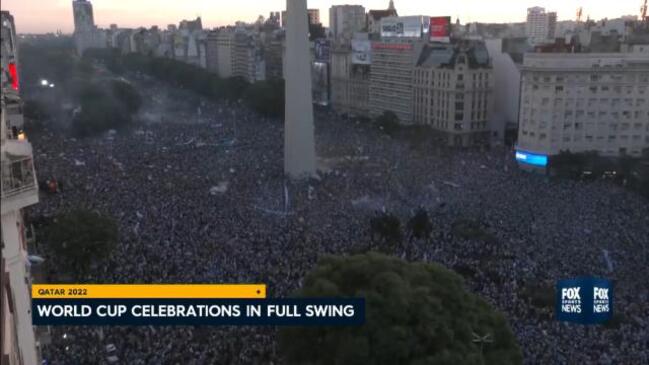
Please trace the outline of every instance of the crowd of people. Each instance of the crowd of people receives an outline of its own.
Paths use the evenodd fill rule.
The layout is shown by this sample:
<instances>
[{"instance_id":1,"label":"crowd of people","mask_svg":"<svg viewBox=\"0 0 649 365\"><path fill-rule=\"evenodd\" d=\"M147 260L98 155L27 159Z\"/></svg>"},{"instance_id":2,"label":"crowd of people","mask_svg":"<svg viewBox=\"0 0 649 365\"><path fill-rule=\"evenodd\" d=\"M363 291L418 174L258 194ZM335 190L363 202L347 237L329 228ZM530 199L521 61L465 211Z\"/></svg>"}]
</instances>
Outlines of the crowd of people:
<instances>
[{"instance_id":1,"label":"crowd of people","mask_svg":"<svg viewBox=\"0 0 649 365\"><path fill-rule=\"evenodd\" d=\"M131 129L94 138L76 140L54 130L31 138L39 177L54 177L62 183L59 194L43 194L40 203L29 210L30 216L52 216L82 206L116 217L121 235L114 253L82 279L88 283L267 283L269 297L289 297L322 255L362 252L370 244L369 222L377 210L386 210L406 221L419 206L428 210L435 228L433 239L413 242L401 252L394 252L411 260L437 262L451 268L468 268L467 287L505 313L529 364L644 364L649 363L649 247L649 204L638 195L603 181L585 183L552 179L519 171L509 149L471 150L420 149L381 132L371 124L345 120L326 110L316 112L316 141L320 167L318 178L300 182L286 181L283 171L283 122L258 116L240 103L207 101L158 85L147 85L148 120ZM123 365L270 364L283 363L276 342L276 327L53 327L51 344L44 346L43 356L51 365L108 364L106 345ZM526 287L552 287L557 280L582 275L605 277L615 282L615 312L621 316L617 327L575 325L555 321L551 307L537 307L522 293ZM450 227L461 218L480 222L496 239L489 243L457 237Z\"/></svg>"}]
</instances>

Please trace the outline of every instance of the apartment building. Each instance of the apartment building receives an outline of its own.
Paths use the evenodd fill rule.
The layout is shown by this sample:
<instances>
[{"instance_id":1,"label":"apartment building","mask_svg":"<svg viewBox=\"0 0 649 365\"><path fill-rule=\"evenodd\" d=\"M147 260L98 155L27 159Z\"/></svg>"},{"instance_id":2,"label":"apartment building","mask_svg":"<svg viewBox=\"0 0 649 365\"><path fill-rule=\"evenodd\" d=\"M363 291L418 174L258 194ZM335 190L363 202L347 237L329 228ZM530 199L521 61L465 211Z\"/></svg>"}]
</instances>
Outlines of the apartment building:
<instances>
[{"instance_id":1,"label":"apartment building","mask_svg":"<svg viewBox=\"0 0 649 365\"><path fill-rule=\"evenodd\" d=\"M436 43L424 45L414 70L414 123L428 125L446 136L448 145L464 147L489 143L491 138L490 118L493 107L493 69L484 41L462 41L449 44Z\"/></svg>"},{"instance_id":2,"label":"apartment building","mask_svg":"<svg viewBox=\"0 0 649 365\"><path fill-rule=\"evenodd\" d=\"M0 303L2 307L1 325L2 365L25 365L40 364L40 352L31 318L31 279L28 246L25 236L26 226L23 219L22 209L38 202L38 189L33 160L32 147L23 131L22 103L20 98L19 67L14 19L7 11L1 11L1 31L0 68L2 95L0 105L1 192L2 260L2 283Z\"/></svg>"},{"instance_id":3,"label":"apartment building","mask_svg":"<svg viewBox=\"0 0 649 365\"><path fill-rule=\"evenodd\" d=\"M518 149L546 156L556 155L562 151L580 152L595 151L604 156L640 156L643 150L649 148L649 58L640 53L556 53L545 54L535 53L525 55L522 73L519 121Z\"/></svg>"},{"instance_id":4,"label":"apartment building","mask_svg":"<svg viewBox=\"0 0 649 365\"><path fill-rule=\"evenodd\" d=\"M369 116L369 98L371 67L371 57L369 53L371 48L371 44L369 40L358 39L351 42L347 42L335 44L331 52L331 100L332 106L337 112L357 116Z\"/></svg>"},{"instance_id":5,"label":"apartment building","mask_svg":"<svg viewBox=\"0 0 649 365\"><path fill-rule=\"evenodd\" d=\"M413 74L416 60L422 46L422 42L403 39L394 41L378 42L372 42L372 58L369 93L369 109L371 118L379 116L385 111L392 111L398 116L401 123L408 124L413 123Z\"/></svg>"},{"instance_id":6,"label":"apartment building","mask_svg":"<svg viewBox=\"0 0 649 365\"><path fill-rule=\"evenodd\" d=\"M532 7L527 9L526 30L526 35L533 44L544 43L555 38L557 21L557 12L547 12L543 7Z\"/></svg>"}]
</instances>

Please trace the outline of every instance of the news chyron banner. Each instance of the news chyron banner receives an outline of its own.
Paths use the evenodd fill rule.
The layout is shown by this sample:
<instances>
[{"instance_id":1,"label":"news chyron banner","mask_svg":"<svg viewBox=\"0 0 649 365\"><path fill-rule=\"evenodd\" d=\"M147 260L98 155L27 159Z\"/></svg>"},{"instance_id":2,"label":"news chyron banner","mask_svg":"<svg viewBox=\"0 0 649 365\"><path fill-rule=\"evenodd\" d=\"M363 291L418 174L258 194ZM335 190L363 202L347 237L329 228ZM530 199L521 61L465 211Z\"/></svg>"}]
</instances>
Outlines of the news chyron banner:
<instances>
[{"instance_id":1,"label":"news chyron banner","mask_svg":"<svg viewBox=\"0 0 649 365\"><path fill-rule=\"evenodd\" d=\"M55 285L32 285L32 317L34 325L108 326L115 325L123 326L230 325L315 326L335 325L340 326L362 325L365 321L365 300L361 298L267 298L267 289L265 284L231 284L167 285L163 284L147 285L73 285L67 284Z\"/></svg>"}]
</instances>

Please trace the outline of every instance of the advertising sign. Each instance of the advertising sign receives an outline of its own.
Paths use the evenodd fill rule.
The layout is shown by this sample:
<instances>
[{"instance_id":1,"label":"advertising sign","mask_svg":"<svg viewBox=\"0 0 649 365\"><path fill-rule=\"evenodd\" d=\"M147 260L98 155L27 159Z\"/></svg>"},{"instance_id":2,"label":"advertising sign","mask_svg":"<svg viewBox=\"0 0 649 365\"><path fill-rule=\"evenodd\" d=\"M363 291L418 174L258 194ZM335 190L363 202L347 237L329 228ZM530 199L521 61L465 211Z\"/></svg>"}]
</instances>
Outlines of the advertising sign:
<instances>
[{"instance_id":1,"label":"advertising sign","mask_svg":"<svg viewBox=\"0 0 649 365\"><path fill-rule=\"evenodd\" d=\"M614 295L612 282L607 279L592 277L581 277L577 278L561 280L557 282L555 292L555 315L557 320L572 322L583 324L601 324L610 320L613 315L613 303Z\"/></svg>"},{"instance_id":2,"label":"advertising sign","mask_svg":"<svg viewBox=\"0 0 649 365\"><path fill-rule=\"evenodd\" d=\"M443 42L447 43L450 42L451 26L451 17L431 17L430 22L429 33L430 41L435 42Z\"/></svg>"},{"instance_id":3,"label":"advertising sign","mask_svg":"<svg viewBox=\"0 0 649 365\"><path fill-rule=\"evenodd\" d=\"M381 20L381 37L390 38L398 37L399 38L421 38L423 31L424 16L406 16L404 17L386 17Z\"/></svg>"},{"instance_id":4,"label":"advertising sign","mask_svg":"<svg viewBox=\"0 0 649 365\"><path fill-rule=\"evenodd\" d=\"M515 155L517 162L540 167L546 167L548 164L548 156L544 155L535 154L527 151L517 150Z\"/></svg>"},{"instance_id":5,"label":"advertising sign","mask_svg":"<svg viewBox=\"0 0 649 365\"><path fill-rule=\"evenodd\" d=\"M352 64L356 64L369 65L371 64L371 42L368 40L352 40Z\"/></svg>"},{"instance_id":6,"label":"advertising sign","mask_svg":"<svg viewBox=\"0 0 649 365\"><path fill-rule=\"evenodd\" d=\"M321 63L329 63L330 47L329 40L323 39L316 39L315 42L314 49L315 57L315 61Z\"/></svg>"}]
</instances>

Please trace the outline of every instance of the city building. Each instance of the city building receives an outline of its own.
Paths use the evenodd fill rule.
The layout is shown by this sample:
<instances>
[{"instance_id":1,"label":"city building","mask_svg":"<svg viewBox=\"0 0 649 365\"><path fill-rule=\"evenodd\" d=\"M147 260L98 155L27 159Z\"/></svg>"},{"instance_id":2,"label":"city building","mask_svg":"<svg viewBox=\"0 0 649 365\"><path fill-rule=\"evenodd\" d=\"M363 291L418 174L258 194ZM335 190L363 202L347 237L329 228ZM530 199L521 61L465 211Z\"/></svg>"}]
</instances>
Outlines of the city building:
<instances>
[{"instance_id":1,"label":"city building","mask_svg":"<svg viewBox=\"0 0 649 365\"><path fill-rule=\"evenodd\" d=\"M366 27L368 32L373 39L378 39L381 32L381 19L388 17L397 17L398 13L394 5L394 1L390 1L388 9L376 10L369 10L367 14L366 21Z\"/></svg>"},{"instance_id":2,"label":"city building","mask_svg":"<svg viewBox=\"0 0 649 365\"><path fill-rule=\"evenodd\" d=\"M422 46L421 42L403 40L388 42L372 42L371 67L369 101L370 117L376 117L387 111L392 111L398 116L401 123L408 124L413 123L413 73L416 60Z\"/></svg>"},{"instance_id":3,"label":"city building","mask_svg":"<svg viewBox=\"0 0 649 365\"><path fill-rule=\"evenodd\" d=\"M235 33L233 29L224 28L219 30L215 36L213 35L214 42L216 45L216 50L210 51L211 53L216 54L216 67L218 76L222 78L228 78L234 76L233 57L233 51L235 39Z\"/></svg>"},{"instance_id":4,"label":"city building","mask_svg":"<svg viewBox=\"0 0 649 365\"><path fill-rule=\"evenodd\" d=\"M206 69L211 72L218 74L218 43L219 31L211 31L207 33L206 42Z\"/></svg>"},{"instance_id":5,"label":"city building","mask_svg":"<svg viewBox=\"0 0 649 365\"><path fill-rule=\"evenodd\" d=\"M89 48L103 48L107 47L107 39L106 32L98 29L95 25L92 4L86 0L74 0L72 3L73 7L74 25L74 40L78 55L82 55L85 50Z\"/></svg>"},{"instance_id":6,"label":"city building","mask_svg":"<svg viewBox=\"0 0 649 365\"><path fill-rule=\"evenodd\" d=\"M2 283L0 303L2 307L1 324L1 359L3 365L24 365L41 364L40 345L32 325L31 308L31 278L29 256L29 247L25 234L28 229L23 219L22 209L38 202L38 186L34 167L32 147L23 130L22 102L20 98L19 67L14 19L7 11L1 11L1 85L2 91L0 101L1 194L2 260Z\"/></svg>"},{"instance_id":7,"label":"city building","mask_svg":"<svg viewBox=\"0 0 649 365\"><path fill-rule=\"evenodd\" d=\"M222 28L217 31L210 33L209 49L207 53L211 55L208 68L212 70L216 70L218 75L222 78L237 77L241 77L252 83L266 79L266 65L264 59L263 48L255 36L242 29L241 28Z\"/></svg>"},{"instance_id":8,"label":"city building","mask_svg":"<svg viewBox=\"0 0 649 365\"><path fill-rule=\"evenodd\" d=\"M264 50L264 59L266 67L266 77L269 79L278 79L283 78L285 46L285 31L280 29L264 34L263 44Z\"/></svg>"},{"instance_id":9,"label":"city building","mask_svg":"<svg viewBox=\"0 0 649 365\"><path fill-rule=\"evenodd\" d=\"M643 149L649 148L649 58L642 54L630 53L531 53L525 55L522 71L520 112L519 121L518 150L545 156L557 155L562 151L578 152L595 151L604 156L641 156Z\"/></svg>"},{"instance_id":10,"label":"city building","mask_svg":"<svg viewBox=\"0 0 649 365\"><path fill-rule=\"evenodd\" d=\"M174 59L200 67L205 68L207 67L206 33L203 30L201 17L198 17L194 20L182 20L179 25L178 30L174 33L173 40L173 49Z\"/></svg>"},{"instance_id":11,"label":"city building","mask_svg":"<svg viewBox=\"0 0 649 365\"><path fill-rule=\"evenodd\" d=\"M532 7L527 9L526 31L526 35L533 44L543 43L554 39L556 32L557 16L556 12L546 12L545 8L537 7Z\"/></svg>"},{"instance_id":12,"label":"city building","mask_svg":"<svg viewBox=\"0 0 649 365\"><path fill-rule=\"evenodd\" d=\"M309 19L309 23L312 24L320 24L320 13L319 9L308 9L307 11Z\"/></svg>"},{"instance_id":13,"label":"city building","mask_svg":"<svg viewBox=\"0 0 649 365\"><path fill-rule=\"evenodd\" d=\"M354 33L360 32L366 27L366 22L365 7L358 5L339 5L330 7L329 31L334 39L343 38L349 40L353 38Z\"/></svg>"},{"instance_id":14,"label":"city building","mask_svg":"<svg viewBox=\"0 0 649 365\"><path fill-rule=\"evenodd\" d=\"M440 132L447 138L447 144L451 146L469 146L490 144L491 138L489 120L493 103L493 70L487 49L484 42L463 40L448 44L436 43L425 45L419 55L413 76L414 90L414 123L427 125Z\"/></svg>"},{"instance_id":15,"label":"city building","mask_svg":"<svg viewBox=\"0 0 649 365\"><path fill-rule=\"evenodd\" d=\"M274 28L277 28L281 26L281 17L280 12L270 12L269 17L266 22L268 26L269 25Z\"/></svg>"},{"instance_id":16,"label":"city building","mask_svg":"<svg viewBox=\"0 0 649 365\"><path fill-rule=\"evenodd\" d=\"M331 53L331 102L333 109L339 113L354 116L360 116L364 117L370 114L369 100L371 65L371 44L366 33L363 37L358 37L349 42L340 43L334 44Z\"/></svg>"}]
</instances>

